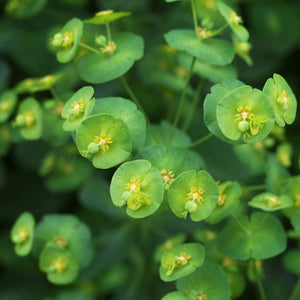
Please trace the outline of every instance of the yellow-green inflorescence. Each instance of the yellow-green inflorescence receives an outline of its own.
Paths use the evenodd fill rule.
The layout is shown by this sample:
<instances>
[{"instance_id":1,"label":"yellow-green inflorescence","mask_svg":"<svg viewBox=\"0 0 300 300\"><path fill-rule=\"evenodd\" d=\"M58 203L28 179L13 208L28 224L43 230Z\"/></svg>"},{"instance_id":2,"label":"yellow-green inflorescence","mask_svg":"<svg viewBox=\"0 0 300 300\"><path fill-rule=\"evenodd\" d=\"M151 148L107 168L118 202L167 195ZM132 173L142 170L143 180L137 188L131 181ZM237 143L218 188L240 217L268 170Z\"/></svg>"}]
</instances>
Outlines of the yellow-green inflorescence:
<instances>
[{"instance_id":1,"label":"yellow-green inflorescence","mask_svg":"<svg viewBox=\"0 0 300 300\"><path fill-rule=\"evenodd\" d=\"M94 139L94 141L89 144L87 149L88 153L93 154L94 154L101 150L104 152L108 151L110 146L113 142L113 139L110 137L106 136L106 134L102 132L99 136L95 136Z\"/></svg>"},{"instance_id":2,"label":"yellow-green inflorescence","mask_svg":"<svg viewBox=\"0 0 300 300\"><path fill-rule=\"evenodd\" d=\"M200 188L198 189L195 187L194 186L188 194L187 193L187 198L188 200L185 205L185 209L189 212L192 213L196 211L199 204L200 206L204 200L202 196L202 195L204 192L204 190Z\"/></svg>"},{"instance_id":3,"label":"yellow-green inflorescence","mask_svg":"<svg viewBox=\"0 0 300 300\"><path fill-rule=\"evenodd\" d=\"M191 258L192 257L184 252L179 253L179 255L175 255L169 252L167 252L162 255L162 257L161 262L162 266L166 271L167 269L166 276L171 276L176 268L183 266L187 264Z\"/></svg>"}]
</instances>

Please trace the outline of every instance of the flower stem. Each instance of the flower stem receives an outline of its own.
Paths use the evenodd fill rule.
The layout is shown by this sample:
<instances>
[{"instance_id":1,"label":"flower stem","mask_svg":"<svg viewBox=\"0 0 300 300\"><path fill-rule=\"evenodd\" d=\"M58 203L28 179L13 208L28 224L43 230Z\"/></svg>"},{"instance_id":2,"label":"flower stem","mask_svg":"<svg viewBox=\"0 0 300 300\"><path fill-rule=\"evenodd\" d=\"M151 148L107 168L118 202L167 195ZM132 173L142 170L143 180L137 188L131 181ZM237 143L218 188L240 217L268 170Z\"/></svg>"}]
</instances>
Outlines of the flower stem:
<instances>
[{"instance_id":1,"label":"flower stem","mask_svg":"<svg viewBox=\"0 0 300 300\"><path fill-rule=\"evenodd\" d=\"M299 300L300 298L300 278L298 278L298 279L291 295L289 299L290 300Z\"/></svg>"},{"instance_id":2,"label":"flower stem","mask_svg":"<svg viewBox=\"0 0 300 300\"><path fill-rule=\"evenodd\" d=\"M191 0L191 5L192 9L193 19L195 30L197 33L198 24L196 10L195 4L195 0Z\"/></svg>"},{"instance_id":3,"label":"flower stem","mask_svg":"<svg viewBox=\"0 0 300 300\"><path fill-rule=\"evenodd\" d=\"M202 78L199 82L197 86L196 91L187 116L182 127L183 132L184 131L187 131L190 125L192 120L198 103L200 99L200 94L201 94L204 83L204 79Z\"/></svg>"},{"instance_id":4,"label":"flower stem","mask_svg":"<svg viewBox=\"0 0 300 300\"><path fill-rule=\"evenodd\" d=\"M88 50L97 54L103 55L102 54L102 53L94 48L87 45L83 43L79 43L79 46Z\"/></svg>"},{"instance_id":5,"label":"flower stem","mask_svg":"<svg viewBox=\"0 0 300 300\"><path fill-rule=\"evenodd\" d=\"M110 43L112 39L111 36L111 32L109 23L105 23L107 34L108 40Z\"/></svg>"},{"instance_id":6,"label":"flower stem","mask_svg":"<svg viewBox=\"0 0 300 300\"><path fill-rule=\"evenodd\" d=\"M50 87L50 89L49 89L52 95L55 99L59 101L60 99L57 93L54 88L55 87Z\"/></svg>"},{"instance_id":7,"label":"flower stem","mask_svg":"<svg viewBox=\"0 0 300 300\"><path fill-rule=\"evenodd\" d=\"M168 140L168 144L170 144L172 141L175 131L177 125L180 118L181 113L183 108L186 96L186 94L190 79L192 75L192 74L196 59L197 58L193 57L189 70L188 76L183 90L181 96L181 97L178 108L177 109L175 117L172 125L172 129Z\"/></svg>"},{"instance_id":8,"label":"flower stem","mask_svg":"<svg viewBox=\"0 0 300 300\"><path fill-rule=\"evenodd\" d=\"M258 287L261 300L267 300L263 285L262 284L261 277L258 270L257 265L254 260L254 258L252 261L254 265L254 269L256 274L257 282Z\"/></svg>"},{"instance_id":9,"label":"flower stem","mask_svg":"<svg viewBox=\"0 0 300 300\"><path fill-rule=\"evenodd\" d=\"M226 24L213 32L210 36L211 37L221 34L229 25L226 23Z\"/></svg>"},{"instance_id":10,"label":"flower stem","mask_svg":"<svg viewBox=\"0 0 300 300\"><path fill-rule=\"evenodd\" d=\"M204 142L213 136L213 135L214 134L210 133L205 136L196 141L188 146L186 147L188 148L192 148Z\"/></svg>"}]
</instances>

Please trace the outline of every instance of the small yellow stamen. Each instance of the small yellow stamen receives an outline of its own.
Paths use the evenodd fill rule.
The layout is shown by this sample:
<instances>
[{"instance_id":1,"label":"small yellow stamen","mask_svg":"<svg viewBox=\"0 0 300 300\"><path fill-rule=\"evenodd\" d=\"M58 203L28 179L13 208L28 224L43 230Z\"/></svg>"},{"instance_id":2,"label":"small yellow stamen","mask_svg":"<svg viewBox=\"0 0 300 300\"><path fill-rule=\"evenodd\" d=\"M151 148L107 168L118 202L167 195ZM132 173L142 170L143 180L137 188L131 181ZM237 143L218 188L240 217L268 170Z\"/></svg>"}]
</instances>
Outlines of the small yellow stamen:
<instances>
[{"instance_id":1,"label":"small yellow stamen","mask_svg":"<svg viewBox=\"0 0 300 300\"><path fill-rule=\"evenodd\" d=\"M206 29L201 27L197 27L197 33L198 37L202 39L206 39L210 37L212 33L212 32Z\"/></svg>"},{"instance_id":2,"label":"small yellow stamen","mask_svg":"<svg viewBox=\"0 0 300 300\"><path fill-rule=\"evenodd\" d=\"M46 84L53 80L54 76L52 75L46 75L48 76L44 76L44 77L40 79L40 82Z\"/></svg>"},{"instance_id":3,"label":"small yellow stamen","mask_svg":"<svg viewBox=\"0 0 300 300\"><path fill-rule=\"evenodd\" d=\"M96 16L100 16L109 15L113 13L115 11L111 10L105 10L103 11L98 12L97 11Z\"/></svg>"},{"instance_id":4,"label":"small yellow stamen","mask_svg":"<svg viewBox=\"0 0 300 300\"><path fill-rule=\"evenodd\" d=\"M63 36L63 40L62 47L65 48L73 44L73 33L71 32L64 32Z\"/></svg>"},{"instance_id":5,"label":"small yellow stamen","mask_svg":"<svg viewBox=\"0 0 300 300\"><path fill-rule=\"evenodd\" d=\"M59 273L63 272L66 268L66 264L60 259L56 259L58 260L54 260L52 263L52 266L54 266L56 272Z\"/></svg>"},{"instance_id":6,"label":"small yellow stamen","mask_svg":"<svg viewBox=\"0 0 300 300\"><path fill-rule=\"evenodd\" d=\"M227 257L225 257L222 262L222 264L224 268L232 266L236 264L236 262L233 258Z\"/></svg>"},{"instance_id":7,"label":"small yellow stamen","mask_svg":"<svg viewBox=\"0 0 300 300\"><path fill-rule=\"evenodd\" d=\"M114 53L117 47L115 43L116 42L108 42L106 46L107 47L102 47L99 49L103 52L101 53L107 53L111 55Z\"/></svg>"},{"instance_id":8,"label":"small yellow stamen","mask_svg":"<svg viewBox=\"0 0 300 300\"><path fill-rule=\"evenodd\" d=\"M63 102L59 102L56 107L53 111L53 113L57 115L61 115L62 111L64 107L64 103Z\"/></svg>"},{"instance_id":9,"label":"small yellow stamen","mask_svg":"<svg viewBox=\"0 0 300 300\"><path fill-rule=\"evenodd\" d=\"M202 293L198 293L197 296L196 300L208 300L208 299L206 295Z\"/></svg>"},{"instance_id":10,"label":"small yellow stamen","mask_svg":"<svg viewBox=\"0 0 300 300\"><path fill-rule=\"evenodd\" d=\"M191 192L190 192L187 194L188 200L198 201L196 202L200 203L204 201L204 200L202 196L201 196L204 192L204 190L200 188L200 189L196 190L198 189L196 187L192 187L194 188L191 188Z\"/></svg>"},{"instance_id":11,"label":"small yellow stamen","mask_svg":"<svg viewBox=\"0 0 300 300\"><path fill-rule=\"evenodd\" d=\"M299 194L295 196L295 206L299 207L300 205L300 194Z\"/></svg>"},{"instance_id":12,"label":"small yellow stamen","mask_svg":"<svg viewBox=\"0 0 300 300\"><path fill-rule=\"evenodd\" d=\"M140 190L140 183L141 185L139 178L138 181L135 177L131 177L130 181L131 182L126 184L125 189L130 190L130 192L139 192Z\"/></svg>"},{"instance_id":13,"label":"small yellow stamen","mask_svg":"<svg viewBox=\"0 0 300 300\"><path fill-rule=\"evenodd\" d=\"M35 121L35 119L33 113L29 111L30 112L26 112L23 114L25 119L25 125L28 127L32 125Z\"/></svg>"},{"instance_id":14,"label":"small yellow stamen","mask_svg":"<svg viewBox=\"0 0 300 300\"><path fill-rule=\"evenodd\" d=\"M218 199L217 205L220 206L222 206L224 203L226 196L227 195L225 195L221 193L220 192Z\"/></svg>"},{"instance_id":15,"label":"small yellow stamen","mask_svg":"<svg viewBox=\"0 0 300 300\"><path fill-rule=\"evenodd\" d=\"M231 23L235 24L236 25L240 24L241 22L242 24L242 18L235 13L237 12L232 12L230 16L230 19Z\"/></svg>"},{"instance_id":16,"label":"small yellow stamen","mask_svg":"<svg viewBox=\"0 0 300 300\"><path fill-rule=\"evenodd\" d=\"M164 243L163 248L165 251L170 251L174 246L174 245L173 241L169 240L168 240Z\"/></svg>"},{"instance_id":17,"label":"small yellow stamen","mask_svg":"<svg viewBox=\"0 0 300 300\"><path fill-rule=\"evenodd\" d=\"M287 98L287 94L285 90L283 90L279 96L277 100L277 102L281 104L282 105L287 105L291 103L290 99L289 98L288 96Z\"/></svg>"},{"instance_id":18,"label":"small yellow stamen","mask_svg":"<svg viewBox=\"0 0 300 300\"><path fill-rule=\"evenodd\" d=\"M211 241L215 239L217 235L216 234L216 233L210 230L206 230L204 233L204 235L207 241Z\"/></svg>"},{"instance_id":19,"label":"small yellow stamen","mask_svg":"<svg viewBox=\"0 0 300 300\"><path fill-rule=\"evenodd\" d=\"M160 171L162 178L163 182L167 184L170 184L174 179L174 173L172 171L168 172L164 169Z\"/></svg>"},{"instance_id":20,"label":"small yellow stamen","mask_svg":"<svg viewBox=\"0 0 300 300\"><path fill-rule=\"evenodd\" d=\"M67 241L62 237L59 236L54 238L54 242L61 248L64 249L67 245Z\"/></svg>"},{"instance_id":21,"label":"small yellow stamen","mask_svg":"<svg viewBox=\"0 0 300 300\"><path fill-rule=\"evenodd\" d=\"M254 114L250 112L251 110L251 109L247 107L245 108L241 107L243 106L238 106L240 107L237 107L238 114L235 115L235 118L238 120L247 120L245 119L251 120L254 116Z\"/></svg>"},{"instance_id":22,"label":"small yellow stamen","mask_svg":"<svg viewBox=\"0 0 300 300\"><path fill-rule=\"evenodd\" d=\"M95 136L94 141L95 142L102 147L102 150L105 151L109 150L109 143L110 145L113 141L112 138L108 137L107 138L105 133L101 133L100 136Z\"/></svg>"},{"instance_id":23,"label":"small yellow stamen","mask_svg":"<svg viewBox=\"0 0 300 300\"><path fill-rule=\"evenodd\" d=\"M79 99L79 100L74 102L72 105L73 109L73 113L74 115L78 115L84 111L85 104L83 103L83 99Z\"/></svg>"},{"instance_id":24,"label":"small yellow stamen","mask_svg":"<svg viewBox=\"0 0 300 300\"><path fill-rule=\"evenodd\" d=\"M279 205L281 203L276 196L272 196L274 197L267 197L268 204L271 206L275 205Z\"/></svg>"},{"instance_id":25,"label":"small yellow stamen","mask_svg":"<svg viewBox=\"0 0 300 300\"><path fill-rule=\"evenodd\" d=\"M17 231L20 242L24 242L28 239L29 235L28 231L26 227L20 227Z\"/></svg>"},{"instance_id":26,"label":"small yellow stamen","mask_svg":"<svg viewBox=\"0 0 300 300\"><path fill-rule=\"evenodd\" d=\"M176 256L176 263L180 265L186 265L191 258L191 256L186 254L187 253L180 253L180 255L178 256Z\"/></svg>"}]
</instances>

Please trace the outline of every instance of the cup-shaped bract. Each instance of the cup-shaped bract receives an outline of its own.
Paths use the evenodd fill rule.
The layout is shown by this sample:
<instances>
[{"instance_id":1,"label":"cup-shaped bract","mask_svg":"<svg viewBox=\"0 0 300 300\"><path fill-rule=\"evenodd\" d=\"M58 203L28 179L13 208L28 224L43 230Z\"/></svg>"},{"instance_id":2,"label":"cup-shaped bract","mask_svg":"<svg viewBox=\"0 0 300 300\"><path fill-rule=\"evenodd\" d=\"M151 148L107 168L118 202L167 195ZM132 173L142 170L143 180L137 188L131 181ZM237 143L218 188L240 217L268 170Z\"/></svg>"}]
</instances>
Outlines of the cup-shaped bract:
<instances>
[{"instance_id":1,"label":"cup-shaped bract","mask_svg":"<svg viewBox=\"0 0 300 300\"><path fill-rule=\"evenodd\" d=\"M164 187L159 170L151 166L151 164L146 160L134 160L136 161L127 162L123 164L117 169L112 178L110 189L111 198L114 205L121 207L127 204L126 213L133 218L144 218L154 213L160 206L164 197Z\"/></svg>"},{"instance_id":2,"label":"cup-shaped bract","mask_svg":"<svg viewBox=\"0 0 300 300\"><path fill-rule=\"evenodd\" d=\"M42 125L43 120L42 115L42 110L39 104L36 99L30 97L27 98L20 104L16 118L13 125L20 127L20 133L23 138L30 140L36 140L40 138L42 134Z\"/></svg>"},{"instance_id":3,"label":"cup-shaped bract","mask_svg":"<svg viewBox=\"0 0 300 300\"><path fill-rule=\"evenodd\" d=\"M66 119L63 125L63 129L66 131L71 131L76 130L84 119L89 115L93 108L95 100L91 98L93 97L94 91L93 87L89 86L85 86L77 91L65 104L61 114L62 118Z\"/></svg>"},{"instance_id":4,"label":"cup-shaped bract","mask_svg":"<svg viewBox=\"0 0 300 300\"><path fill-rule=\"evenodd\" d=\"M169 251L163 252L161 258L161 264L159 272L160 274L160 278L164 281L173 281L188 275L192 273L199 267L203 264L205 256L205 249L201 244L197 243L187 243L176 246Z\"/></svg>"},{"instance_id":5,"label":"cup-shaped bract","mask_svg":"<svg viewBox=\"0 0 300 300\"><path fill-rule=\"evenodd\" d=\"M33 250L34 254L39 255L43 249L51 246L51 248L57 248L61 250L67 250L71 252L73 256L75 256L78 261L81 268L86 267L91 261L93 257L93 248L91 242L91 233L89 228L75 216L71 215L61 215L49 214L44 217L36 227L36 232L37 237L34 242Z\"/></svg>"},{"instance_id":6,"label":"cup-shaped bract","mask_svg":"<svg viewBox=\"0 0 300 300\"><path fill-rule=\"evenodd\" d=\"M53 46L57 48L57 52L56 54L57 60L61 63L66 63L72 60L76 53L83 31L83 22L77 18L73 18L65 24L61 31L55 34L52 38L51 42Z\"/></svg>"},{"instance_id":7,"label":"cup-shaped bract","mask_svg":"<svg viewBox=\"0 0 300 300\"><path fill-rule=\"evenodd\" d=\"M280 196L278 196L272 193L266 192L261 194L260 194L251 199L251 201L247 204L252 207L258 208L264 211L274 211L279 210L293 206L293 202L289 197L284 195Z\"/></svg>"},{"instance_id":8,"label":"cup-shaped bract","mask_svg":"<svg viewBox=\"0 0 300 300\"><path fill-rule=\"evenodd\" d=\"M79 264L77 259L75 255L69 250L50 246L46 246L41 253L39 257L39 266L40 270L46 273L48 280L52 283L61 285L68 284L74 281L78 275L79 269Z\"/></svg>"},{"instance_id":9,"label":"cup-shaped bract","mask_svg":"<svg viewBox=\"0 0 300 300\"><path fill-rule=\"evenodd\" d=\"M16 254L19 256L24 256L28 255L31 251L34 238L34 232L35 222L34 218L31 213L27 212L24 212L19 216L14 224L10 233L10 236L12 241L15 245L14 249L15 249Z\"/></svg>"},{"instance_id":10,"label":"cup-shaped bract","mask_svg":"<svg viewBox=\"0 0 300 300\"><path fill-rule=\"evenodd\" d=\"M127 159L131 153L132 149L132 138L129 130L125 123L120 119L116 119L111 114L102 114L92 115L83 121L76 132L76 142L79 152L82 156L87 157L92 159L92 163L95 168L106 169L113 167L121 163Z\"/></svg>"},{"instance_id":11,"label":"cup-shaped bract","mask_svg":"<svg viewBox=\"0 0 300 300\"><path fill-rule=\"evenodd\" d=\"M217 205L210 215L206 220L206 222L213 224L217 223L223 219L227 216L238 206L239 202L239 198L242 194L242 190L238 182L234 181L227 181L217 186L219 187L219 193Z\"/></svg>"},{"instance_id":12,"label":"cup-shaped bract","mask_svg":"<svg viewBox=\"0 0 300 300\"><path fill-rule=\"evenodd\" d=\"M77 65L80 77L84 80L91 83L102 83L110 81L124 75L133 65L135 61L143 57L144 49L144 42L141 36L130 33L118 33L113 35L113 42L106 47L102 47L99 49L99 53L89 52L83 55L79 60ZM113 49L113 53L109 52L108 49Z\"/></svg>"},{"instance_id":13,"label":"cup-shaped bract","mask_svg":"<svg viewBox=\"0 0 300 300\"><path fill-rule=\"evenodd\" d=\"M216 206L218 201L218 196L219 194L217 185L211 175L206 170L201 170L197 173L193 169L182 173L173 181L169 188L167 199L170 207L176 216L182 218L186 218L188 213L193 221L200 221L208 217Z\"/></svg>"},{"instance_id":14,"label":"cup-shaped bract","mask_svg":"<svg viewBox=\"0 0 300 300\"><path fill-rule=\"evenodd\" d=\"M245 85L236 89L218 102L216 112L218 124L223 134L228 138L234 141L249 143L253 143L263 140L271 131L274 124L274 114L272 106L268 100L262 92Z\"/></svg>"},{"instance_id":15,"label":"cup-shaped bract","mask_svg":"<svg viewBox=\"0 0 300 300\"><path fill-rule=\"evenodd\" d=\"M10 118L11 114L12 114L17 102L17 95L15 91L11 90L7 91L5 91L0 97L0 124L1 124L5 122Z\"/></svg>"},{"instance_id":16,"label":"cup-shaped bract","mask_svg":"<svg viewBox=\"0 0 300 300\"><path fill-rule=\"evenodd\" d=\"M165 39L170 46L178 50L183 51L194 57L195 57L204 62L213 65L218 65L223 66L229 64L233 60L234 56L234 50L232 45L228 42L223 40L211 38L203 39L198 38L194 30L176 29L177 30L172 30L165 35Z\"/></svg>"},{"instance_id":17,"label":"cup-shaped bract","mask_svg":"<svg viewBox=\"0 0 300 300\"><path fill-rule=\"evenodd\" d=\"M133 153L140 151L144 145L146 137L146 122L144 117L142 113L138 110L136 106L132 101L119 97L109 97L105 98L96 99L92 114L107 113L118 119L121 119L125 123L129 130L132 138Z\"/></svg>"},{"instance_id":18,"label":"cup-shaped bract","mask_svg":"<svg viewBox=\"0 0 300 300\"><path fill-rule=\"evenodd\" d=\"M293 123L296 117L297 105L297 101L295 96L291 88L284 78L278 74L274 74L273 78L269 78L265 84L263 90L263 92L267 98L271 103L274 109L275 115L275 121L279 126L284 127L285 123L289 125Z\"/></svg>"},{"instance_id":19,"label":"cup-shaped bract","mask_svg":"<svg viewBox=\"0 0 300 300\"><path fill-rule=\"evenodd\" d=\"M235 37L244 42L246 42L249 38L249 33L247 29L242 25L241 26L242 20L243 19L239 16L237 14L233 9L224 3L222 2L218 2L218 7L219 11L221 14L225 19L227 23L230 27Z\"/></svg>"},{"instance_id":20,"label":"cup-shaped bract","mask_svg":"<svg viewBox=\"0 0 300 300\"><path fill-rule=\"evenodd\" d=\"M129 12L115 12L112 10L103 10L105 11L100 11L96 13L94 17L86 20L83 22L94 24L106 24L114 21L119 19L123 17L129 16L132 14Z\"/></svg>"}]
</instances>

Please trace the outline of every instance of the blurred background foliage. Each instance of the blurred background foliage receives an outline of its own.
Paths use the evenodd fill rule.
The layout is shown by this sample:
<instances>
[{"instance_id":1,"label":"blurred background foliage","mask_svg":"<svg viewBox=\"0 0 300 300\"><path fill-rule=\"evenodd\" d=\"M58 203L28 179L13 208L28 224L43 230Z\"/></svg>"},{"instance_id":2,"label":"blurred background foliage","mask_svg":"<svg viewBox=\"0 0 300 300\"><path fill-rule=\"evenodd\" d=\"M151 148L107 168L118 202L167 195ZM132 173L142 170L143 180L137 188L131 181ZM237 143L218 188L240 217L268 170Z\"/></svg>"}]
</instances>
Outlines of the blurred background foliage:
<instances>
[{"instance_id":1,"label":"blurred background foliage","mask_svg":"<svg viewBox=\"0 0 300 300\"><path fill-rule=\"evenodd\" d=\"M113 171L104 172L80 165L83 161L72 147L72 140L60 147L52 142L41 140L33 142L15 139L15 145L4 147L5 128L1 128L0 149L0 226L0 300L51 299L158 299L175 288L172 283L163 283L158 277L158 264L153 263L155 248L167 238L179 232L186 232L188 240L192 240L195 230L212 226L203 222L197 223L181 220L170 214L155 215L142 220L132 220L112 205L109 194L109 182ZM86 19L99 10L130 11L132 15L112 24L112 31L129 31L143 36L145 43L145 57L135 64L127 76L152 121L157 124L161 119L171 119L183 84L182 69L178 63L170 61L175 75L171 78L164 71L166 62L162 48L165 43L163 35L171 29L180 28L193 28L189 1L166 3L162 0L67 0L35 1L40 4L13 14L7 12L7 1L0 0L0 92L12 87L25 78L42 76L64 70L68 75L68 81L56 86L57 92L67 100L71 94L65 93L84 85L77 75L76 70L71 64L62 65L57 62L49 43L49 37L61 26L73 17ZM281 74L289 83L298 99L300 95L300 2L296 0L237 0L228 2L238 6L244 22L250 33L251 51L253 66L249 67L237 56L233 62L240 80L257 88L262 88L265 81L275 73ZM97 238L95 246L95 258L91 266L82 272L75 283L67 287L52 286L40 272L33 258L20 258L15 255L9 237L9 231L15 219L24 210L32 212L38 221L46 213L74 213L91 228L93 236ZM264 155L249 146L244 149L227 144L214 137L197 148L203 158L206 166L216 180L238 180L244 185L263 184L267 173L271 185L274 166L266 164ZM295 280L282 266L281 257L265 261L265 286L270 299L285 299ZM44 176L38 171L46 155L53 152L64 161L77 160L79 173L85 175L73 179L68 186L63 172L51 177ZM283 139L293 144L293 163L289 169L291 175L299 174L298 158L300 122L298 118L288 129ZM95 97L127 96L118 79L95 87ZM199 105L188 133L194 141L209 132L203 122L202 105ZM257 299L255 287L250 283L240 299ZM201 99L208 93L212 83L205 80ZM36 95L40 99L51 98L51 93L41 92ZM191 94L197 83L196 79L192 78ZM271 145L269 151L274 153L277 145ZM214 226L214 230L222 227L222 223ZM205 0L198 0L199 5Z\"/></svg>"}]
</instances>

